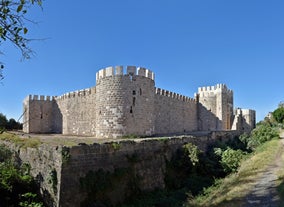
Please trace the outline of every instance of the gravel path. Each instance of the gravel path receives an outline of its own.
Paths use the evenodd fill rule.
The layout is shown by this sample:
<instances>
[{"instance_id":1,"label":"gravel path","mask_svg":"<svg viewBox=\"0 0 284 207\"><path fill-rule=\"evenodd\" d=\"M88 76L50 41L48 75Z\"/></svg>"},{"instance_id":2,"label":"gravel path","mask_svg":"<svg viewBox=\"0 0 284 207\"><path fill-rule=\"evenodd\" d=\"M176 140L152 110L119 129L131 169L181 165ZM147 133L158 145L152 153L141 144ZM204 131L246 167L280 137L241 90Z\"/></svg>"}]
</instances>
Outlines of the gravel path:
<instances>
[{"instance_id":1,"label":"gravel path","mask_svg":"<svg viewBox=\"0 0 284 207\"><path fill-rule=\"evenodd\" d=\"M246 198L246 203L242 206L245 207L279 207L279 197L277 193L277 184L276 182L278 178L277 173L281 168L284 168L284 163L282 162L281 161L281 157L284 152L284 133L282 133L281 136L282 149L279 153L274 163L271 163L269 167L265 170L264 170L262 174L258 179L254 188L251 192Z\"/></svg>"}]
</instances>

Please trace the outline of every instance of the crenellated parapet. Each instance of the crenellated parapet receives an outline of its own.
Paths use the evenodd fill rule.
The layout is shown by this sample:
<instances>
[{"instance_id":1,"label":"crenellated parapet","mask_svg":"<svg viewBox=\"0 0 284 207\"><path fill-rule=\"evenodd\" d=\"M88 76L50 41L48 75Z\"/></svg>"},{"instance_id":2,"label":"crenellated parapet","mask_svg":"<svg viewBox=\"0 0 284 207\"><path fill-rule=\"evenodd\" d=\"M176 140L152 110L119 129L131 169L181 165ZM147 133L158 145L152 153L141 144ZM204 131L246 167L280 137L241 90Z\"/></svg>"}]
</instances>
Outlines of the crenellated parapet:
<instances>
[{"instance_id":1,"label":"crenellated parapet","mask_svg":"<svg viewBox=\"0 0 284 207\"><path fill-rule=\"evenodd\" d=\"M56 96L52 96L38 95L28 95L24 100L24 102L31 101L54 101L56 98Z\"/></svg>"},{"instance_id":2,"label":"crenellated parapet","mask_svg":"<svg viewBox=\"0 0 284 207\"><path fill-rule=\"evenodd\" d=\"M69 92L64 94L60 96L58 96L57 95L56 100L62 100L78 97L84 97L93 93L97 93L96 92L95 88L89 88L85 89L79 90L73 92Z\"/></svg>"},{"instance_id":3,"label":"crenellated parapet","mask_svg":"<svg viewBox=\"0 0 284 207\"><path fill-rule=\"evenodd\" d=\"M223 91L221 92L225 92L229 94L232 94L233 92L232 90L228 89L226 85L224 84L216 84L215 86L211 86L201 87L198 88L198 94L205 94L209 93L207 94L214 92L212 93Z\"/></svg>"},{"instance_id":4,"label":"crenellated parapet","mask_svg":"<svg viewBox=\"0 0 284 207\"><path fill-rule=\"evenodd\" d=\"M135 76L140 76L152 79L153 81L154 79L154 74L151 70L141 67L131 66L127 66L126 68L126 72L125 74L123 66L114 66L116 67L111 66L100 70L96 73L96 81L100 80L100 79L111 76L120 76L124 75Z\"/></svg>"},{"instance_id":5,"label":"crenellated parapet","mask_svg":"<svg viewBox=\"0 0 284 207\"><path fill-rule=\"evenodd\" d=\"M180 100L186 102L195 102L195 99L193 98L188 97L183 95L181 95L177 93L166 90L159 88L155 88L155 94L168 97L174 99Z\"/></svg>"}]
</instances>

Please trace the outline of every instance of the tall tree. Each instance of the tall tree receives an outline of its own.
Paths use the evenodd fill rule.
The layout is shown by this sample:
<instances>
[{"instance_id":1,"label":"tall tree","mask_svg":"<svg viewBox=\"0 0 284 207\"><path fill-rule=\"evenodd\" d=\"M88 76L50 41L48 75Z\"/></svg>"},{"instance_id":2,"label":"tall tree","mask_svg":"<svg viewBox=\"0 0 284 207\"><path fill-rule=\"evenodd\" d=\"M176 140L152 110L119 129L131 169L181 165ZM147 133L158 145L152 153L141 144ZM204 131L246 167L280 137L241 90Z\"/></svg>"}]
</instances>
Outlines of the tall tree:
<instances>
[{"instance_id":1,"label":"tall tree","mask_svg":"<svg viewBox=\"0 0 284 207\"><path fill-rule=\"evenodd\" d=\"M27 38L28 29L26 26L26 22L33 22L27 18L27 13L30 7L34 5L42 6L42 0L0 0L0 45L7 41L11 42L15 46L20 50L23 58L25 59L29 59L33 53L33 50L29 47L29 43L32 39ZM3 78L3 74L2 72L4 67L3 63L1 63L0 68L0 80L4 79Z\"/></svg>"},{"instance_id":2,"label":"tall tree","mask_svg":"<svg viewBox=\"0 0 284 207\"><path fill-rule=\"evenodd\" d=\"M272 112L273 116L278 123L284 123L284 107L280 107L278 108Z\"/></svg>"}]
</instances>

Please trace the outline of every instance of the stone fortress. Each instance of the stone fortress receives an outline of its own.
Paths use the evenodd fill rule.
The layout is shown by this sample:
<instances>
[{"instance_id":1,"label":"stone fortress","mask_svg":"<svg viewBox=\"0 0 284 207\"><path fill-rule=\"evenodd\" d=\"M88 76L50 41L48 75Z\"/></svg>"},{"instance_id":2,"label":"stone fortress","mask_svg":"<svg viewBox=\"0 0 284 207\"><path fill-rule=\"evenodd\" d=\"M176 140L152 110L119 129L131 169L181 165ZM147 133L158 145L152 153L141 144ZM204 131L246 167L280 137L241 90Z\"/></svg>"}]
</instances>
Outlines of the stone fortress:
<instances>
[{"instance_id":1,"label":"stone fortress","mask_svg":"<svg viewBox=\"0 0 284 207\"><path fill-rule=\"evenodd\" d=\"M128 136L146 136L184 134L199 131L211 131L234 130L246 132L252 130L255 126L255 110L234 108L233 101L233 91L229 89L223 84L218 84L214 86L204 87L200 87L193 98L187 97L179 94L155 87L154 74L152 71L141 67L127 66L125 74L122 66L116 66L99 70L96 74L96 86L86 89L68 93L60 96L44 96L30 95L24 99L24 107L23 130L27 133L61 133L65 135L70 135L91 136L101 138L114 138Z\"/></svg>"}]
</instances>

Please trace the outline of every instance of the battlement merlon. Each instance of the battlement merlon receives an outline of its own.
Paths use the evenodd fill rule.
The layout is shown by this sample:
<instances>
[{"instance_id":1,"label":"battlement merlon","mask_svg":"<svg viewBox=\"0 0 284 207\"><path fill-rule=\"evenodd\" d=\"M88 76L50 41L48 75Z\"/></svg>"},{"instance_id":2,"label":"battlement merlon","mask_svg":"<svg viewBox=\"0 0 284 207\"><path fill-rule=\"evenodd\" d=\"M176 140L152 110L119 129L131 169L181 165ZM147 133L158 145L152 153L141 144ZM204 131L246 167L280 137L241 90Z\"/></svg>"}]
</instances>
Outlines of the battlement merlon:
<instances>
[{"instance_id":1,"label":"battlement merlon","mask_svg":"<svg viewBox=\"0 0 284 207\"><path fill-rule=\"evenodd\" d=\"M127 66L126 69L126 74L124 74L124 70L123 66L114 66L116 67L111 66L100 70L96 73L96 81L98 81L98 80L109 76L124 75L128 75L133 76L135 75L149 78L153 80L156 78L154 78L154 74L151 70L141 67L131 66Z\"/></svg>"},{"instance_id":2,"label":"battlement merlon","mask_svg":"<svg viewBox=\"0 0 284 207\"><path fill-rule=\"evenodd\" d=\"M198 94L209 92L225 91L225 92L229 93L233 93L233 91L227 88L226 84L216 84L215 86L199 87L198 90Z\"/></svg>"},{"instance_id":3,"label":"battlement merlon","mask_svg":"<svg viewBox=\"0 0 284 207\"><path fill-rule=\"evenodd\" d=\"M53 96L37 95L28 95L24 100L24 102L33 101L54 101L56 97L57 96Z\"/></svg>"},{"instance_id":4,"label":"battlement merlon","mask_svg":"<svg viewBox=\"0 0 284 207\"><path fill-rule=\"evenodd\" d=\"M168 97L174 99L180 100L186 102L195 102L197 101L193 98L188 97L183 95L181 95L177 93L166 90L159 88L155 88L155 94Z\"/></svg>"},{"instance_id":5,"label":"battlement merlon","mask_svg":"<svg viewBox=\"0 0 284 207\"><path fill-rule=\"evenodd\" d=\"M56 100L62 100L70 98L79 97L83 97L89 95L93 93L96 93L96 88L94 87L95 88L91 88L83 89L71 92L66 93L60 96L56 97Z\"/></svg>"}]
</instances>

